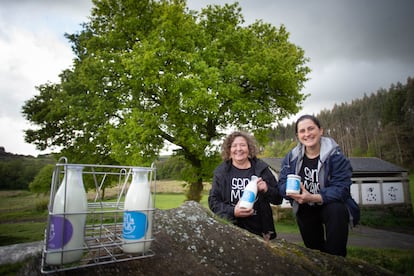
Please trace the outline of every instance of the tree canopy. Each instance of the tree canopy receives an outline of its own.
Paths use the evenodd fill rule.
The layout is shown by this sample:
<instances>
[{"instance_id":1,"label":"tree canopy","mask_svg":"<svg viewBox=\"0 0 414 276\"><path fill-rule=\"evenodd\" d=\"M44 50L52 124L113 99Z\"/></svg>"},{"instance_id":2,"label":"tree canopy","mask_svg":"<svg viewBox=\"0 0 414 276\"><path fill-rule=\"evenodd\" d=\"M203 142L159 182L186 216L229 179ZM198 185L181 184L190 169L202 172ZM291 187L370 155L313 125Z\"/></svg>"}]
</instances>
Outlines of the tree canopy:
<instances>
[{"instance_id":1,"label":"tree canopy","mask_svg":"<svg viewBox=\"0 0 414 276\"><path fill-rule=\"evenodd\" d=\"M75 56L72 68L65 69L60 76L60 83L46 83L37 87L39 94L28 100L23 107L23 114L37 128L25 130L25 141L35 144L40 149L57 146L63 148L63 153L72 161L91 163L121 163L125 165L146 165L152 162L167 142L177 146L176 154L184 157L193 168L186 176L190 186L189 199L199 200L203 177L211 177L212 159L217 165L217 157L214 142L220 140L228 129L242 129L254 132L259 138L276 121L298 112L306 96L301 92L309 70L303 49L289 42L289 34L283 25L278 28L259 20L249 25L245 24L239 4L210 5L198 12L187 9L185 0L104 0L94 0L90 18L79 33L65 35L70 40Z\"/></svg>"}]
</instances>

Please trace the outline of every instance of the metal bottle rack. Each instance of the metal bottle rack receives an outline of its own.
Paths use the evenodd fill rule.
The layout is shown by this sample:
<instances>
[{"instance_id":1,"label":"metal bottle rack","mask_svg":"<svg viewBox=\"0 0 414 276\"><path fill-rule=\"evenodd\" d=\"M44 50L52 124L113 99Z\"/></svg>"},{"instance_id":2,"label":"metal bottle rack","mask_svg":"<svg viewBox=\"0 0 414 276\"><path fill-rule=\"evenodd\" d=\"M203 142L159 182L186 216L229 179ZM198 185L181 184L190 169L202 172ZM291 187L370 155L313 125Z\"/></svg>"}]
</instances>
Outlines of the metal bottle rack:
<instances>
[{"instance_id":1,"label":"metal bottle rack","mask_svg":"<svg viewBox=\"0 0 414 276\"><path fill-rule=\"evenodd\" d=\"M41 272L45 274L119 262L151 257L156 254L149 248L145 252L133 254L125 253L122 250L123 241L122 237L124 204L124 199L132 178L132 169L137 167L129 166L105 165L77 164L68 164L66 157L61 157L55 167L52 178L49 206L48 222L45 231L41 263ZM52 210L52 203L58 188L62 180L65 169L69 165L83 166L82 176L83 181L88 193L88 206L86 214L86 220L82 259L73 263L58 265L50 265L46 263L46 256L50 252L48 248L49 232L49 227L51 222ZM151 188L151 194L153 205L155 207L156 173L154 165L146 169L149 171L149 184ZM116 200L111 201L102 198L104 192L111 187L112 193L109 197ZM139 243L150 243L155 239L153 237L140 240ZM153 215L155 208L153 207L143 210L136 210L148 212ZM154 218L152 221L152 227L154 230ZM64 253L65 249L58 251ZM112 194L115 189L116 195Z\"/></svg>"}]
</instances>

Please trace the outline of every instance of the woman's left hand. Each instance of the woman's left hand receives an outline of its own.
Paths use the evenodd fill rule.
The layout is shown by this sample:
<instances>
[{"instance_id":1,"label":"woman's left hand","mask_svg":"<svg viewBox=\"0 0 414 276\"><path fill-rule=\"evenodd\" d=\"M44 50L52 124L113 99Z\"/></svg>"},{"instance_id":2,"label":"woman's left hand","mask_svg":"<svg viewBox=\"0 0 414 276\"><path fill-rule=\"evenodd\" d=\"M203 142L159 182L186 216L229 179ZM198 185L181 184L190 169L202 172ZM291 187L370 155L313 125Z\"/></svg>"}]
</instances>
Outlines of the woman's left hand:
<instances>
[{"instance_id":1,"label":"woman's left hand","mask_svg":"<svg viewBox=\"0 0 414 276\"><path fill-rule=\"evenodd\" d=\"M322 198L320 194L312 194L307 191L303 185L302 181L300 185L301 189L301 193L299 194L295 194L287 193L286 195L298 202L299 204L308 203L322 203Z\"/></svg>"},{"instance_id":2,"label":"woman's left hand","mask_svg":"<svg viewBox=\"0 0 414 276\"><path fill-rule=\"evenodd\" d=\"M266 182L261 178L259 178L257 182L257 186L258 192L261 192L266 193L268 191L268 187Z\"/></svg>"}]
</instances>

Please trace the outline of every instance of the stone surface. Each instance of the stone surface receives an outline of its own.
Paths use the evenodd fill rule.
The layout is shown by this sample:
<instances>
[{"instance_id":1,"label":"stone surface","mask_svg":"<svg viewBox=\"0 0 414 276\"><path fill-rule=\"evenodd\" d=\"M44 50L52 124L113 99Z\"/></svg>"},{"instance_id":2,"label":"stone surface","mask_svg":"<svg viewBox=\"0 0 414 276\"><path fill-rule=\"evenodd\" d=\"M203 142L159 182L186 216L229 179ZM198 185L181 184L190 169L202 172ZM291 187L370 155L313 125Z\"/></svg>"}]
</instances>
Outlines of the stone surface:
<instances>
[{"instance_id":1,"label":"stone surface","mask_svg":"<svg viewBox=\"0 0 414 276\"><path fill-rule=\"evenodd\" d=\"M381 268L358 260L328 255L279 239L268 242L237 227L218 219L202 206L194 202L187 202L178 208L169 210L156 210L155 215L154 235L155 239L150 248L155 252L155 256L136 260L77 269L59 273L63 275L114 275L271 275L392 275L392 273ZM40 275L40 252L26 262L26 266L21 270L20 275Z\"/></svg>"}]
</instances>

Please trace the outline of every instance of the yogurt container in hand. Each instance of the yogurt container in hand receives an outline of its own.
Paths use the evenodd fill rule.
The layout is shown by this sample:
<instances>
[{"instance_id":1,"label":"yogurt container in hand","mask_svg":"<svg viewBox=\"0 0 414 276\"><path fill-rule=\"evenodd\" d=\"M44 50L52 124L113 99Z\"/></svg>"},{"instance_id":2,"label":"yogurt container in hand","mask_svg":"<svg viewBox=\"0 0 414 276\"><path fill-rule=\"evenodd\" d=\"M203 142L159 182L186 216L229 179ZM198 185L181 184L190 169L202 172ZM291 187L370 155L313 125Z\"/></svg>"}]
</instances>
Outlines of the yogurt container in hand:
<instances>
[{"instance_id":1,"label":"yogurt container in hand","mask_svg":"<svg viewBox=\"0 0 414 276\"><path fill-rule=\"evenodd\" d=\"M289 174L287 177L286 188L286 194L299 194L300 192L300 185L301 177L297 175L293 174Z\"/></svg>"}]
</instances>

